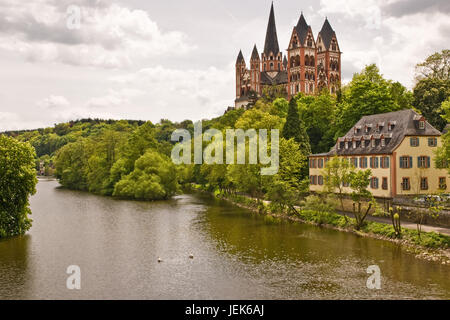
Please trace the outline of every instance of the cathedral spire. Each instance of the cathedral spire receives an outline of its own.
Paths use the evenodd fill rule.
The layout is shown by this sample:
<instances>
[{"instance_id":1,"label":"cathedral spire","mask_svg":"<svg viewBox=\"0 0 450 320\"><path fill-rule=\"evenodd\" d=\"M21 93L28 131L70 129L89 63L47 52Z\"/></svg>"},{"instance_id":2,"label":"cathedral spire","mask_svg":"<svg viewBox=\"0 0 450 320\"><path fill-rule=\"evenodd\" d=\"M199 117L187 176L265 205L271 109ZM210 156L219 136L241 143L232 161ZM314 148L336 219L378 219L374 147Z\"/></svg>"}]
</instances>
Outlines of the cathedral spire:
<instances>
[{"instance_id":1,"label":"cathedral spire","mask_svg":"<svg viewBox=\"0 0 450 320\"><path fill-rule=\"evenodd\" d=\"M321 30L319 33L323 41L326 48L328 49L330 45L332 39L335 34L335 32L331 26L327 18L326 18L323 25Z\"/></svg>"},{"instance_id":2,"label":"cathedral spire","mask_svg":"<svg viewBox=\"0 0 450 320\"><path fill-rule=\"evenodd\" d=\"M246 63L245 62L245 61L241 50L240 49L237 59L236 64Z\"/></svg>"},{"instance_id":3,"label":"cathedral spire","mask_svg":"<svg viewBox=\"0 0 450 320\"><path fill-rule=\"evenodd\" d=\"M296 27L295 27L301 44L304 45L305 40L308 32L309 27L303 15L303 12L302 12Z\"/></svg>"},{"instance_id":4,"label":"cathedral spire","mask_svg":"<svg viewBox=\"0 0 450 320\"><path fill-rule=\"evenodd\" d=\"M276 56L279 52L279 47L275 22L274 10L273 5L273 1L272 3L269 18L266 35L265 41L264 52L267 56L269 56L271 52Z\"/></svg>"},{"instance_id":5,"label":"cathedral spire","mask_svg":"<svg viewBox=\"0 0 450 320\"><path fill-rule=\"evenodd\" d=\"M259 60L260 58L259 59L259 54L255 43L252 53L251 58L251 60Z\"/></svg>"}]
</instances>

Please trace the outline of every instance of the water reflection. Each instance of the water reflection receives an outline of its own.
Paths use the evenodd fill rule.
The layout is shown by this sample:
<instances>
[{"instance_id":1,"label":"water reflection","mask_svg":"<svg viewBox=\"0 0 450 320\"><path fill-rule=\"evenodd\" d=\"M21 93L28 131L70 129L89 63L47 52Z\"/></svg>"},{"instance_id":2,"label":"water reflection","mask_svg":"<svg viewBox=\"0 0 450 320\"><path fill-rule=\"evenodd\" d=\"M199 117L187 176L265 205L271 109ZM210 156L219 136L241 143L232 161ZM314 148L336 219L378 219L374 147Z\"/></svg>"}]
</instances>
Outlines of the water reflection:
<instances>
[{"instance_id":1,"label":"water reflection","mask_svg":"<svg viewBox=\"0 0 450 320\"><path fill-rule=\"evenodd\" d=\"M28 235L8 240L0 240L0 297L13 299L25 295L29 292L32 285L32 278L31 274L32 264L32 255L30 251L31 235Z\"/></svg>"},{"instance_id":2,"label":"water reflection","mask_svg":"<svg viewBox=\"0 0 450 320\"><path fill-rule=\"evenodd\" d=\"M260 217L248 211L204 195L181 195L169 201L155 202L120 201L90 194L59 189L54 181L39 181L37 194L31 199L34 223L29 236L0 241L0 298L53 299L279 299L414 298L450 298L450 268L418 260L401 250L394 244L307 225L287 223L268 224ZM72 264L80 265L82 274L82 289L74 292L66 288L66 267ZM382 272L382 291L368 290L365 285L367 279L366 268L373 263L379 265ZM163 259L162 263L157 262L158 257Z\"/></svg>"}]
</instances>

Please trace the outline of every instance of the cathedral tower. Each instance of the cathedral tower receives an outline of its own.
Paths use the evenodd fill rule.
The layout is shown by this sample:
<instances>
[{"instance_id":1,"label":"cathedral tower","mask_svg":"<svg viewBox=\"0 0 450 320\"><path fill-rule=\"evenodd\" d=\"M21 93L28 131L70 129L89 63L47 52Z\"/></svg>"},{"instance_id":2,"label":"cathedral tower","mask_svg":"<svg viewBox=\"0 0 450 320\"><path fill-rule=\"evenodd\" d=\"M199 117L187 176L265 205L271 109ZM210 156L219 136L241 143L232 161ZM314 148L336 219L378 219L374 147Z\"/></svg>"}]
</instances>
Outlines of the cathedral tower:
<instances>
[{"instance_id":1,"label":"cathedral tower","mask_svg":"<svg viewBox=\"0 0 450 320\"><path fill-rule=\"evenodd\" d=\"M255 43L252 53L250 63L251 83L251 89L259 95L261 94L260 81L260 61L259 54Z\"/></svg>"},{"instance_id":2,"label":"cathedral tower","mask_svg":"<svg viewBox=\"0 0 450 320\"><path fill-rule=\"evenodd\" d=\"M316 81L317 76L316 71L316 64L317 58L316 45L311 27L307 23L302 12L301 14L298 23L293 29L288 49L288 94L289 98L294 95L300 92L308 94L313 94L317 88Z\"/></svg>"},{"instance_id":3,"label":"cathedral tower","mask_svg":"<svg viewBox=\"0 0 450 320\"><path fill-rule=\"evenodd\" d=\"M282 71L282 54L279 49L275 20L273 4L272 2L269 18L266 34L264 50L261 56L262 60L262 71L276 74L276 72Z\"/></svg>"},{"instance_id":4,"label":"cathedral tower","mask_svg":"<svg viewBox=\"0 0 450 320\"><path fill-rule=\"evenodd\" d=\"M332 28L327 18L326 18L321 30L318 35L317 42L317 81L318 89L320 90L326 87L334 95L340 86L341 80L341 53L335 32Z\"/></svg>"}]
</instances>

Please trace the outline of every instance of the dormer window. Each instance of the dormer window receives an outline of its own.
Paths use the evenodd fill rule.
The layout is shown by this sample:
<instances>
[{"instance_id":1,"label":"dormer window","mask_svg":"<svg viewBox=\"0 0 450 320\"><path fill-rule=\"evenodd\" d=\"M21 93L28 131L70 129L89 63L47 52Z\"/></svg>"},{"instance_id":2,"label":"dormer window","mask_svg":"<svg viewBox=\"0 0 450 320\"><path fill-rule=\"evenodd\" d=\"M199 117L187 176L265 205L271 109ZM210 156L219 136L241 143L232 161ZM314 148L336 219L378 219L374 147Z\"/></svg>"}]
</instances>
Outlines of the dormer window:
<instances>
[{"instance_id":1,"label":"dormer window","mask_svg":"<svg viewBox=\"0 0 450 320\"><path fill-rule=\"evenodd\" d=\"M373 137L371 141L371 146L372 148L375 147L375 140Z\"/></svg>"},{"instance_id":2,"label":"dormer window","mask_svg":"<svg viewBox=\"0 0 450 320\"><path fill-rule=\"evenodd\" d=\"M356 147L356 143L357 145L356 141L353 141L353 147L355 150Z\"/></svg>"},{"instance_id":3,"label":"dormer window","mask_svg":"<svg viewBox=\"0 0 450 320\"><path fill-rule=\"evenodd\" d=\"M394 130L393 129L396 124L396 121L392 121L388 122L388 131Z\"/></svg>"},{"instance_id":4,"label":"dormer window","mask_svg":"<svg viewBox=\"0 0 450 320\"><path fill-rule=\"evenodd\" d=\"M365 141L363 138L361 141L361 148L365 148Z\"/></svg>"},{"instance_id":5,"label":"dormer window","mask_svg":"<svg viewBox=\"0 0 450 320\"><path fill-rule=\"evenodd\" d=\"M382 138L381 139L381 146L384 147L386 146L386 142L384 137Z\"/></svg>"},{"instance_id":6,"label":"dormer window","mask_svg":"<svg viewBox=\"0 0 450 320\"><path fill-rule=\"evenodd\" d=\"M372 125L369 124L365 126L365 133L369 133L371 129Z\"/></svg>"},{"instance_id":7,"label":"dormer window","mask_svg":"<svg viewBox=\"0 0 450 320\"><path fill-rule=\"evenodd\" d=\"M424 120L420 120L419 123L419 129L423 130L424 128L425 130L425 121Z\"/></svg>"},{"instance_id":8,"label":"dormer window","mask_svg":"<svg viewBox=\"0 0 450 320\"><path fill-rule=\"evenodd\" d=\"M345 149L348 149L348 142L346 140L345 145Z\"/></svg>"}]
</instances>

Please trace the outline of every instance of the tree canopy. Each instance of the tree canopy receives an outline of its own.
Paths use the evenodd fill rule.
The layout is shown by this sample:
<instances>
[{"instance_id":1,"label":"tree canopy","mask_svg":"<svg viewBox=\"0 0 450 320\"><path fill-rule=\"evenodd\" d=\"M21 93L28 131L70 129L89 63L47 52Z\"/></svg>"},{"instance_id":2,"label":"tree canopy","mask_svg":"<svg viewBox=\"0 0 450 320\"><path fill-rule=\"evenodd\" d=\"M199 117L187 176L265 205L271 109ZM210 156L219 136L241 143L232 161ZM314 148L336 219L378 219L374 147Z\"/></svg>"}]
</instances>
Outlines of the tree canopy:
<instances>
[{"instance_id":1,"label":"tree canopy","mask_svg":"<svg viewBox=\"0 0 450 320\"><path fill-rule=\"evenodd\" d=\"M28 217L31 213L29 206L29 197L36 192L35 188L37 181L35 170L35 151L29 143L23 143L11 138L0 134L0 234L0 238L24 234L31 226L32 220Z\"/></svg>"}]
</instances>

